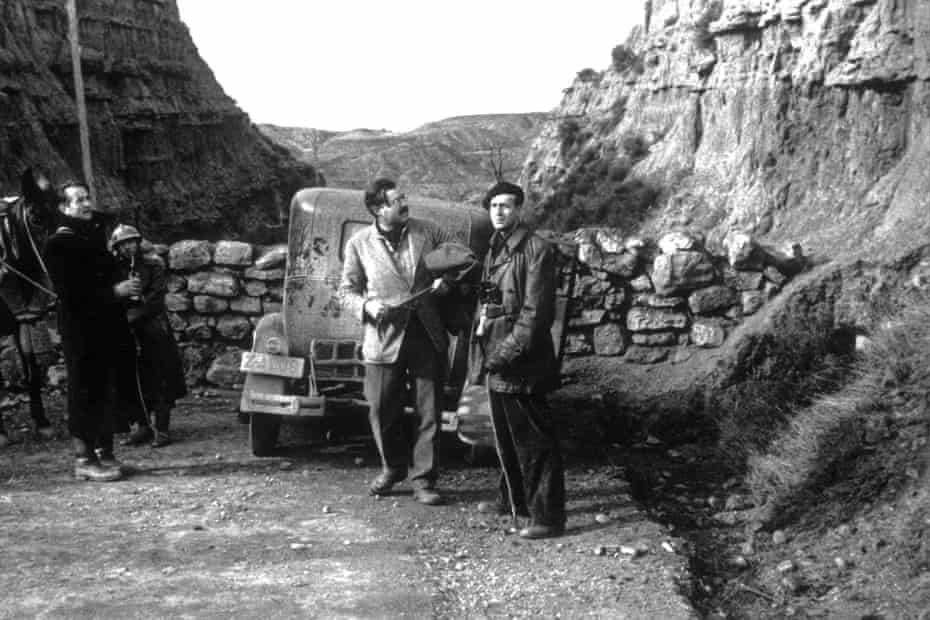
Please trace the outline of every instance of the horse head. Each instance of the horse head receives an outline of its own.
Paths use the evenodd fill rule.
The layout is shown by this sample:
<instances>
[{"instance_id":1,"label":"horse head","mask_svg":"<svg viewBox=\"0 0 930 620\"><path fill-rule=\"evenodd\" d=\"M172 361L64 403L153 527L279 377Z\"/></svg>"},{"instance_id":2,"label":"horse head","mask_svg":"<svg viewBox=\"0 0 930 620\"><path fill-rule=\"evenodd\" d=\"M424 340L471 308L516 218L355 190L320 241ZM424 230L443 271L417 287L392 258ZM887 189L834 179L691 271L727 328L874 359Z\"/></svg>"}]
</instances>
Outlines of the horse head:
<instances>
[{"instance_id":1,"label":"horse head","mask_svg":"<svg viewBox=\"0 0 930 620\"><path fill-rule=\"evenodd\" d=\"M20 198L5 202L0 213L0 303L4 303L18 320L28 320L32 317L41 316L52 302L52 297L49 293L50 282L41 256L45 241L57 222L57 193L45 174L29 168L21 176Z\"/></svg>"},{"instance_id":2,"label":"horse head","mask_svg":"<svg viewBox=\"0 0 930 620\"><path fill-rule=\"evenodd\" d=\"M27 222L34 232L44 236L50 234L57 222L58 206L57 192L43 171L31 168L27 168L21 175L21 189L24 205L24 214Z\"/></svg>"}]
</instances>

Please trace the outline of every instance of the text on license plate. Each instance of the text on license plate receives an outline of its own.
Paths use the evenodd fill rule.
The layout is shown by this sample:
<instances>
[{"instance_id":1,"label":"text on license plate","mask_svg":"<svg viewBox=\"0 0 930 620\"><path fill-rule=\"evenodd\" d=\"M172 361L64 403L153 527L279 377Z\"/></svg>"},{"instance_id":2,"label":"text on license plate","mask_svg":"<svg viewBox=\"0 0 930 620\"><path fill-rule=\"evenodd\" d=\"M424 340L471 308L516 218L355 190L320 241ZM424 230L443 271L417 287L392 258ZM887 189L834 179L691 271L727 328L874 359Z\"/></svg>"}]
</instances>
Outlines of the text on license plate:
<instances>
[{"instance_id":1,"label":"text on license plate","mask_svg":"<svg viewBox=\"0 0 930 620\"><path fill-rule=\"evenodd\" d=\"M293 378L301 378L303 374L304 358L290 357L253 352L244 352L241 359L240 370L246 372L279 376Z\"/></svg>"}]
</instances>

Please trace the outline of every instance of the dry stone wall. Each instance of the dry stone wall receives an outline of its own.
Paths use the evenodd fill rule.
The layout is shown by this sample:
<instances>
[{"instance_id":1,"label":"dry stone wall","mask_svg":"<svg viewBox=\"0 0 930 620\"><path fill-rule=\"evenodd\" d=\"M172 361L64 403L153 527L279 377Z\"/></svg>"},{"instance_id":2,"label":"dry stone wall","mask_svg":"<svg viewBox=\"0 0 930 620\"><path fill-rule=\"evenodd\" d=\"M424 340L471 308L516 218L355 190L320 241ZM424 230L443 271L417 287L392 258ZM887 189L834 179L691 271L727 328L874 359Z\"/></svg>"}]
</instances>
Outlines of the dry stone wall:
<instances>
[{"instance_id":1,"label":"dry stone wall","mask_svg":"<svg viewBox=\"0 0 930 620\"><path fill-rule=\"evenodd\" d=\"M563 240L577 248L579 267L570 308L565 352L569 355L623 356L627 362L642 364L687 360L690 347L719 348L742 318L756 313L766 301L777 295L786 282L804 268L805 261L800 246L793 245L781 251L763 248L748 234L740 233L727 236L722 253L713 253L705 247L703 234L686 231L669 232L655 241L636 237L626 238L616 229L593 228L576 231Z\"/></svg>"},{"instance_id":2,"label":"dry stone wall","mask_svg":"<svg viewBox=\"0 0 930 620\"><path fill-rule=\"evenodd\" d=\"M758 311L766 301L777 295L786 282L803 269L805 260L798 245L780 251L764 248L746 233L727 236L722 253L707 250L702 233L673 231L655 240L625 236L617 229L588 228L562 236L560 246L576 253L579 269L572 294L565 350L568 355L622 356L629 363L685 362L694 347L720 347L741 319ZM169 246L145 244L145 249L161 256L167 267L166 311L184 362L188 383L237 389L244 380L239 368L242 351L250 349L253 329L264 314L281 311L287 247L283 245L262 246L236 241L181 240ZM0 344L0 370L6 383L22 384L23 374L9 339ZM48 380L49 386L62 388L66 379L58 350L44 362L50 365ZM59 343L51 317L35 328L35 336Z\"/></svg>"},{"instance_id":3,"label":"dry stone wall","mask_svg":"<svg viewBox=\"0 0 930 620\"><path fill-rule=\"evenodd\" d=\"M237 387L243 380L238 368L241 352L250 348L253 329L263 314L281 311L286 250L284 245L265 247L238 241L183 240L168 246L154 246L153 250L162 256L168 266L167 289L165 302L169 320L182 354L189 383L195 384L205 382L227 387Z\"/></svg>"}]
</instances>

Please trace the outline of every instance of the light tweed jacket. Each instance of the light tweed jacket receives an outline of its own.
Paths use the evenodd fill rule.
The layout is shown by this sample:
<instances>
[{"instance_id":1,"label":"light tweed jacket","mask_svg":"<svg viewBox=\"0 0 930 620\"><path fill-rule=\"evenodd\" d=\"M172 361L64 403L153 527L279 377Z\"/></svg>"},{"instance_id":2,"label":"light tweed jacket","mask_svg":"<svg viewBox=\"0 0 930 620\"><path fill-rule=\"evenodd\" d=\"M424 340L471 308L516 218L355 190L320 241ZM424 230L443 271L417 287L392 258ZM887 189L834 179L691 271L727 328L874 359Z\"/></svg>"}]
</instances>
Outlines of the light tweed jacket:
<instances>
[{"instance_id":1,"label":"light tweed jacket","mask_svg":"<svg viewBox=\"0 0 930 620\"><path fill-rule=\"evenodd\" d=\"M445 355L449 345L448 336L432 294L426 294L418 298L412 308L406 307L390 313L378 326L363 311L365 301L376 299L391 306L431 285L433 277L423 264L421 257L452 237L430 222L410 217L404 236L399 243L396 256L391 253L386 242L374 224L355 233L347 242L339 292L339 297L344 307L364 323L363 358L366 362L376 364L390 364L396 361L411 313L415 311L436 350Z\"/></svg>"}]
</instances>

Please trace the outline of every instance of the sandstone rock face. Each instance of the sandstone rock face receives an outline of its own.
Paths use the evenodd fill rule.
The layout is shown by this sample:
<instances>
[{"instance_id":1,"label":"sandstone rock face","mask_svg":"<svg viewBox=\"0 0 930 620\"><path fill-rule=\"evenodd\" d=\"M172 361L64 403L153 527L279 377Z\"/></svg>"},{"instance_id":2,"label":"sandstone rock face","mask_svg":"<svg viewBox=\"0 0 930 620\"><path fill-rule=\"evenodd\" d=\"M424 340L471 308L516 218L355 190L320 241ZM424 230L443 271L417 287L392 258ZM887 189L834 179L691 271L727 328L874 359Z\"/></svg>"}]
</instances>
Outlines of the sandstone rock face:
<instances>
[{"instance_id":1,"label":"sandstone rock face","mask_svg":"<svg viewBox=\"0 0 930 620\"><path fill-rule=\"evenodd\" d=\"M199 54L180 18L175 0L84 0L78 3L84 80L96 185L101 206L125 221L138 212L143 231L157 239L175 239L185 235L215 239L244 235L257 242L280 233L281 215L295 189L323 182L312 166L298 162L283 149L272 145L224 92ZM0 6L0 142L4 146L0 166L0 186L7 190L18 185L19 175L26 166L40 164L48 168L54 182L82 176L68 31L64 0L3 0Z\"/></svg>"},{"instance_id":2,"label":"sandstone rock face","mask_svg":"<svg viewBox=\"0 0 930 620\"><path fill-rule=\"evenodd\" d=\"M731 232L749 233L766 243L799 242L814 255L868 256L892 260L923 244L930 235L930 176L926 172L930 154L930 5L924 0L692 0L647 0L644 22L625 43L639 62L605 69L598 79L577 79L566 89L561 104L530 149L522 176L524 188L542 197L552 194L558 180L579 166L584 153L622 152L624 138L639 137L649 152L633 166L631 175L655 184L668 198L643 221L643 233L657 236L681 224L707 232L708 246L717 246ZM558 126L566 118L576 119L589 138L581 148L563 149Z\"/></svg>"}]
</instances>

